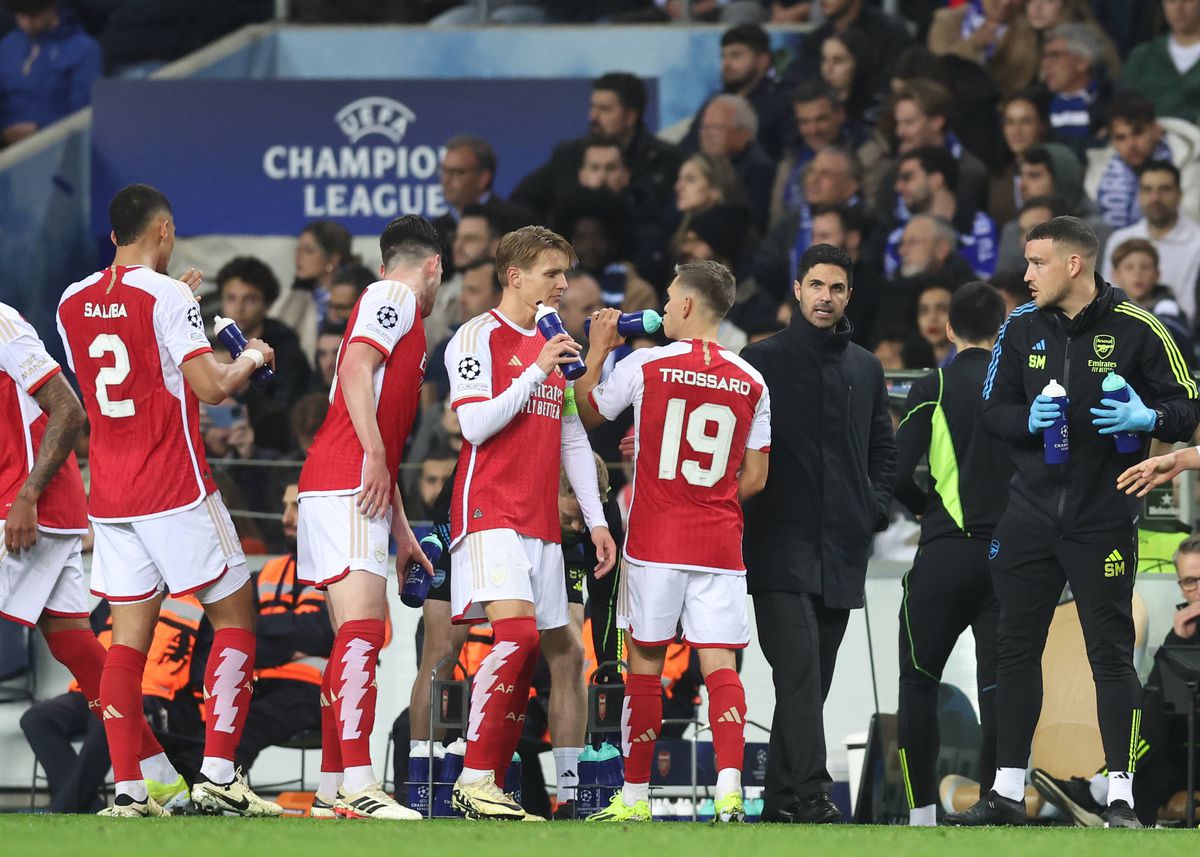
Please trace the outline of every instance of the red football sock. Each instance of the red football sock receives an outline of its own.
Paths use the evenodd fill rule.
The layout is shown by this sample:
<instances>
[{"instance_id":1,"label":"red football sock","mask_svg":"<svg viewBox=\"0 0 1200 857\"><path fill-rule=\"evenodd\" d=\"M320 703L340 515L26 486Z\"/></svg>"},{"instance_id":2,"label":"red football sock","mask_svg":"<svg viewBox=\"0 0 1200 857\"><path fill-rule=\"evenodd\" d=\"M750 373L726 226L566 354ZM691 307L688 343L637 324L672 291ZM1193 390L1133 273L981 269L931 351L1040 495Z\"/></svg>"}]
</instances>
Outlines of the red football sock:
<instances>
[{"instance_id":1,"label":"red football sock","mask_svg":"<svg viewBox=\"0 0 1200 857\"><path fill-rule=\"evenodd\" d=\"M340 740L339 740L332 684L334 671L333 662L328 661L322 679L321 704L322 757L320 770L324 773L341 773L343 769Z\"/></svg>"},{"instance_id":2,"label":"red football sock","mask_svg":"<svg viewBox=\"0 0 1200 857\"><path fill-rule=\"evenodd\" d=\"M498 785L503 786L503 777L520 737L528 704L529 687L539 652L539 635L535 620L531 615L498 620L492 624L494 644L474 679L464 768L495 771Z\"/></svg>"},{"instance_id":3,"label":"red football sock","mask_svg":"<svg viewBox=\"0 0 1200 857\"><path fill-rule=\"evenodd\" d=\"M735 670L726 668L712 672L705 679L709 697L709 719L712 732L717 771L729 769L742 770L745 744L744 729L746 710L745 692L739 676Z\"/></svg>"},{"instance_id":4,"label":"red football sock","mask_svg":"<svg viewBox=\"0 0 1200 857\"><path fill-rule=\"evenodd\" d=\"M328 667L333 673L331 684L337 696L334 706L335 721L334 726L338 733L341 760L345 768L371 765L369 742L375 719L377 690L376 669L379 653L385 638L385 623L380 619L344 621L337 632Z\"/></svg>"},{"instance_id":5,"label":"red football sock","mask_svg":"<svg viewBox=\"0 0 1200 857\"><path fill-rule=\"evenodd\" d=\"M237 628L225 628L215 632L212 648L206 665L205 686L205 757L234 760L250 705L255 661L255 634L249 630Z\"/></svg>"},{"instance_id":6,"label":"red football sock","mask_svg":"<svg viewBox=\"0 0 1200 857\"><path fill-rule=\"evenodd\" d=\"M130 647L115 644L108 651L101 679L99 696L102 709L102 721L104 725L116 782L139 781L143 779L139 764L139 755L142 743L141 729L146 725L142 704L142 679L146 661L144 654Z\"/></svg>"},{"instance_id":7,"label":"red football sock","mask_svg":"<svg viewBox=\"0 0 1200 857\"><path fill-rule=\"evenodd\" d=\"M625 781L629 783L648 783L650 779L651 765L655 744L662 731L663 708L661 676L648 674L631 674L627 677L622 719L622 739L625 764Z\"/></svg>"},{"instance_id":8,"label":"red football sock","mask_svg":"<svg viewBox=\"0 0 1200 857\"><path fill-rule=\"evenodd\" d=\"M100 697L101 678L107 655L105 649L90 629L72 629L45 634L45 639L52 656L69 670L77 682L88 703L89 710L101 720Z\"/></svg>"}]
</instances>

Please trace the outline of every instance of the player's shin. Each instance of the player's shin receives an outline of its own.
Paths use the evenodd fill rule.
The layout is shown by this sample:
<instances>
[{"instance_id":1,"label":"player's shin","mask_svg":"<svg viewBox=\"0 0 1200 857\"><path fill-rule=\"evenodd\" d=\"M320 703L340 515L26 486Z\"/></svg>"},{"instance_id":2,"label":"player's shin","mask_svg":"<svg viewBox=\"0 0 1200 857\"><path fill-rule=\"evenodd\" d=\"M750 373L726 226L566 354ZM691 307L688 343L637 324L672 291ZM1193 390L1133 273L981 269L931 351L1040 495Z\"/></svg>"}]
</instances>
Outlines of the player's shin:
<instances>
[{"instance_id":1,"label":"player's shin","mask_svg":"<svg viewBox=\"0 0 1200 857\"><path fill-rule=\"evenodd\" d=\"M332 689L335 694L334 713L344 779L343 788L347 793L356 793L376 784L370 757L370 737L374 725L377 693L376 667L385 636L385 623L378 619L343 621L336 635L329 666L333 672Z\"/></svg>"},{"instance_id":2,"label":"player's shin","mask_svg":"<svg viewBox=\"0 0 1200 857\"><path fill-rule=\"evenodd\" d=\"M45 639L52 656L66 667L78 683L92 714L103 721L100 700L101 678L107 655L106 650L90 629L70 629L44 634Z\"/></svg>"},{"instance_id":3,"label":"player's shin","mask_svg":"<svg viewBox=\"0 0 1200 857\"><path fill-rule=\"evenodd\" d=\"M539 636L535 620L531 615L497 620L493 623L494 645L478 671L474 682L462 782L474 782L494 771L497 784L503 785L503 775L519 740L528 703L529 686L539 651Z\"/></svg>"},{"instance_id":4,"label":"player's shin","mask_svg":"<svg viewBox=\"0 0 1200 857\"><path fill-rule=\"evenodd\" d=\"M628 677L622 715L622 740L625 764L625 783L622 795L625 804L631 806L638 801L648 800L649 781L655 744L662 731L662 691L661 676L652 674L633 674Z\"/></svg>"},{"instance_id":5,"label":"player's shin","mask_svg":"<svg viewBox=\"0 0 1200 857\"><path fill-rule=\"evenodd\" d=\"M322 750L320 773L317 795L329 803L336 799L343 777L343 766L335 706L336 696L333 690L334 664L330 660L326 666L322 679L321 698L321 716Z\"/></svg>"},{"instance_id":6,"label":"player's shin","mask_svg":"<svg viewBox=\"0 0 1200 857\"><path fill-rule=\"evenodd\" d=\"M126 795L136 801L146 801L147 792L139 764L139 753L141 746L141 727L145 725L142 709L142 678L147 656L133 648L115 644L108 652L99 688L102 721L105 729L118 795Z\"/></svg>"},{"instance_id":7,"label":"player's shin","mask_svg":"<svg viewBox=\"0 0 1200 857\"><path fill-rule=\"evenodd\" d=\"M745 740L744 736L746 709L745 692L739 676L735 670L727 668L713 671L705 679L709 697L709 713L718 777L716 795L717 800L732 792L740 792Z\"/></svg>"},{"instance_id":8,"label":"player's shin","mask_svg":"<svg viewBox=\"0 0 1200 857\"><path fill-rule=\"evenodd\" d=\"M252 632L241 628L224 628L215 632L212 649L207 662L205 681L205 749L201 773L213 783L226 784L234 779L234 759L249 709L254 674L255 652L255 637Z\"/></svg>"}]
</instances>

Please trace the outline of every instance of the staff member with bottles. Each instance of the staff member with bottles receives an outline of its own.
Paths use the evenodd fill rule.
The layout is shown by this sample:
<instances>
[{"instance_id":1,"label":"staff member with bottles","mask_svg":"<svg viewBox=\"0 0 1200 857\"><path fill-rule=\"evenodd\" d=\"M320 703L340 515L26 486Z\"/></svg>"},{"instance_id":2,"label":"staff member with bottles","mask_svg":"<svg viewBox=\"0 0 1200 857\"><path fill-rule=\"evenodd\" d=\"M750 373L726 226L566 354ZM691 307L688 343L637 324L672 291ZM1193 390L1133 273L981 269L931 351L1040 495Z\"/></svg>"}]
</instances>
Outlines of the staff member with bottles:
<instances>
[{"instance_id":1,"label":"staff member with bottles","mask_svg":"<svg viewBox=\"0 0 1200 857\"><path fill-rule=\"evenodd\" d=\"M1051 619L1065 583L1069 583L1076 602L1096 686L1099 723L1109 776L1107 821L1110 827L1139 827L1132 792L1142 693L1133 662L1134 629L1131 602L1137 559L1137 522L1141 503L1117 490L1117 476L1144 456L1151 437L1170 442L1188 440L1200 419L1198 390L1172 337L1155 317L1095 274L1098 238L1082 220L1063 216L1036 226L1026 237L1027 278L1034 301L1015 309L1001 330L983 386L983 415L988 429L1011 445L1015 470L1006 509L989 548L991 572L1000 606L997 678L997 768L993 789L967 810L945 816L947 824L1019 824L1025 822L1024 780L1033 734L1041 708L1041 656ZM1131 432L1141 441L1124 453Z\"/></svg>"}]
</instances>

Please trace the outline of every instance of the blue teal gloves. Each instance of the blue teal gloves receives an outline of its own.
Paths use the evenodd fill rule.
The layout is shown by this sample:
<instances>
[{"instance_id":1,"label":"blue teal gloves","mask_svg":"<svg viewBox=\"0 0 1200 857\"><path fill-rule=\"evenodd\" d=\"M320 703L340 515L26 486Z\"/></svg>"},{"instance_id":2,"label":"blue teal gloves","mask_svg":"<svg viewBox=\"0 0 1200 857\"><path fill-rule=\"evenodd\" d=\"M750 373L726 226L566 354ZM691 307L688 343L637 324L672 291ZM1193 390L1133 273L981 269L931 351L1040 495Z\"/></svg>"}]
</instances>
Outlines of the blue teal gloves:
<instances>
[{"instance_id":1,"label":"blue teal gloves","mask_svg":"<svg viewBox=\"0 0 1200 857\"><path fill-rule=\"evenodd\" d=\"M1150 432L1154 427L1157 420L1156 412L1144 404L1132 386L1126 386L1129 398L1127 402L1109 398L1102 399L1100 408L1089 409L1094 416L1093 425L1099 427L1099 434L1108 435L1120 432Z\"/></svg>"},{"instance_id":2,"label":"blue teal gloves","mask_svg":"<svg viewBox=\"0 0 1200 857\"><path fill-rule=\"evenodd\" d=\"M1059 405L1051 397L1041 394L1036 397L1031 405L1028 421L1028 429L1031 434L1035 434L1052 426L1061 414Z\"/></svg>"}]
</instances>

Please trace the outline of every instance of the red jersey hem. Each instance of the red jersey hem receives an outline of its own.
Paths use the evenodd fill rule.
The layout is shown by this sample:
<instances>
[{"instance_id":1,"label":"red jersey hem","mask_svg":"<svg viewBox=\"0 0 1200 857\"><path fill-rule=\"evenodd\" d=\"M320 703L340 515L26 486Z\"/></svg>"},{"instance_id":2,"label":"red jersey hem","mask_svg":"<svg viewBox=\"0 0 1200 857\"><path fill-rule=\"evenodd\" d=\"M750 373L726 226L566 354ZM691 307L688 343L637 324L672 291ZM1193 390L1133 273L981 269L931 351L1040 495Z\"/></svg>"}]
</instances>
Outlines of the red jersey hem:
<instances>
[{"instance_id":1,"label":"red jersey hem","mask_svg":"<svg viewBox=\"0 0 1200 857\"><path fill-rule=\"evenodd\" d=\"M227 564L219 574L209 581L180 592L170 592L171 597L180 597L193 594L214 584L222 578L227 573L229 569Z\"/></svg>"},{"instance_id":2,"label":"red jersey hem","mask_svg":"<svg viewBox=\"0 0 1200 857\"><path fill-rule=\"evenodd\" d=\"M55 365L53 368L26 388L26 392L31 396L35 395L40 388L53 377L62 372L61 366Z\"/></svg>"},{"instance_id":3,"label":"red jersey hem","mask_svg":"<svg viewBox=\"0 0 1200 857\"><path fill-rule=\"evenodd\" d=\"M185 363L193 358L205 353L212 353L212 348L208 345L195 349L184 356L180 364Z\"/></svg>"},{"instance_id":4,"label":"red jersey hem","mask_svg":"<svg viewBox=\"0 0 1200 857\"><path fill-rule=\"evenodd\" d=\"M0 611L0 618L1 618L11 621L28 628L36 628L36 622L30 622L10 614Z\"/></svg>"},{"instance_id":5,"label":"red jersey hem","mask_svg":"<svg viewBox=\"0 0 1200 857\"><path fill-rule=\"evenodd\" d=\"M348 344L352 344L356 342L361 342L369 345L373 347L381 353L386 360L391 356L389 351L379 343L371 338L363 335L359 335L350 339Z\"/></svg>"},{"instance_id":6,"label":"red jersey hem","mask_svg":"<svg viewBox=\"0 0 1200 857\"><path fill-rule=\"evenodd\" d=\"M733 649L744 649L748 647L748 642L742 643L720 643L716 642L698 643L694 643L688 640L685 635L682 642L692 648L710 648Z\"/></svg>"}]
</instances>

